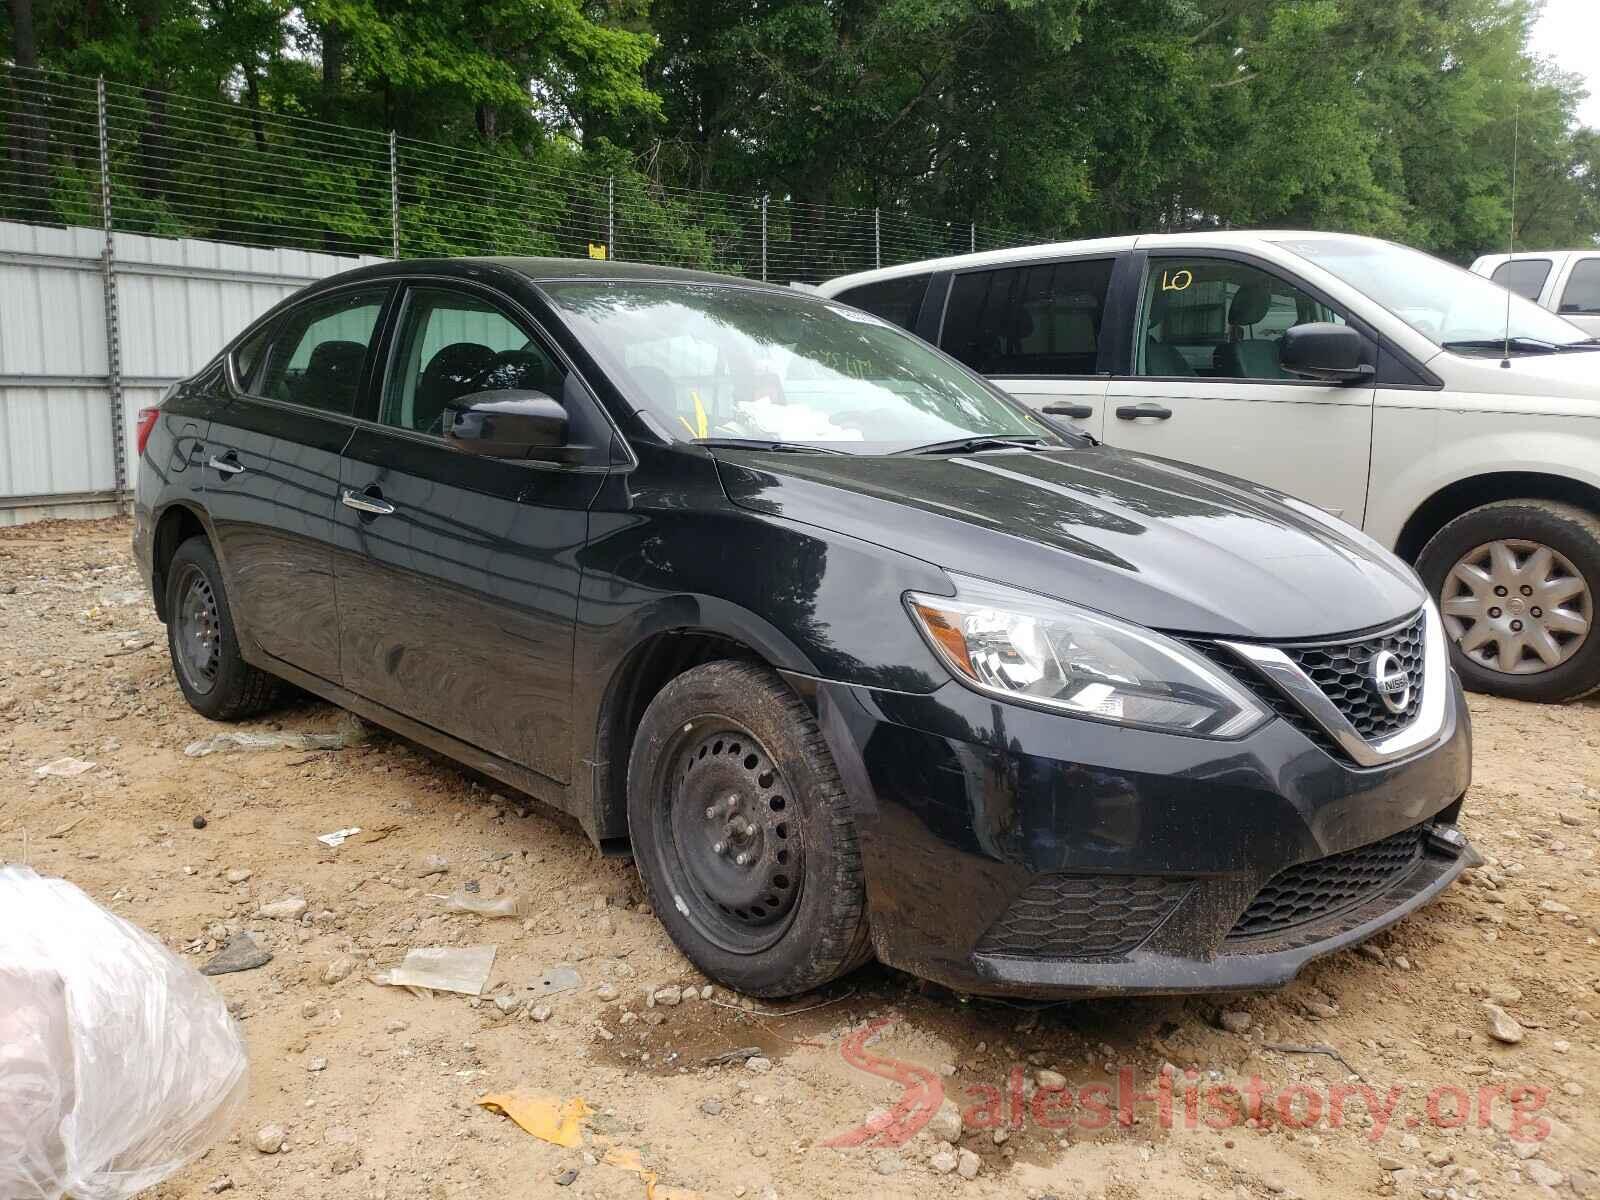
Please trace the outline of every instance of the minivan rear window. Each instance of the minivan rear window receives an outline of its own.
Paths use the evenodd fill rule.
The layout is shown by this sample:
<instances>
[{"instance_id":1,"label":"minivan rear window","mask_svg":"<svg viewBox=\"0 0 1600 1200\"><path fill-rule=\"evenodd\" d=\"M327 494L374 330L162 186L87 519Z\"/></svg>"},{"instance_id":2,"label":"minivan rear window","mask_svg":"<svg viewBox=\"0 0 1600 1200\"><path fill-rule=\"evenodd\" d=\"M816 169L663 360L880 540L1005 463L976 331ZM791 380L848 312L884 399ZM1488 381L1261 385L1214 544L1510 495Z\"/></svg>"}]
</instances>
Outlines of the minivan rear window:
<instances>
[{"instance_id":1,"label":"minivan rear window","mask_svg":"<svg viewBox=\"0 0 1600 1200\"><path fill-rule=\"evenodd\" d=\"M1600 314L1600 258L1589 258L1580 261L1574 266L1567 283L1560 305L1560 312L1568 314L1582 314L1589 315Z\"/></svg>"},{"instance_id":2,"label":"minivan rear window","mask_svg":"<svg viewBox=\"0 0 1600 1200\"><path fill-rule=\"evenodd\" d=\"M1551 271L1551 259L1540 258L1515 260L1503 263L1495 269L1491 276L1493 281L1530 300L1537 300Z\"/></svg>"},{"instance_id":3,"label":"minivan rear window","mask_svg":"<svg viewBox=\"0 0 1600 1200\"><path fill-rule=\"evenodd\" d=\"M1007 267L959 274L954 280L940 340L942 348L977 371L990 376L1058 376L1091 375L1096 372L1102 317L1115 260L1107 258Z\"/></svg>"},{"instance_id":4,"label":"minivan rear window","mask_svg":"<svg viewBox=\"0 0 1600 1200\"><path fill-rule=\"evenodd\" d=\"M841 292L836 299L872 313L913 333L931 275L920 274L910 276L887 279L861 285Z\"/></svg>"}]
</instances>

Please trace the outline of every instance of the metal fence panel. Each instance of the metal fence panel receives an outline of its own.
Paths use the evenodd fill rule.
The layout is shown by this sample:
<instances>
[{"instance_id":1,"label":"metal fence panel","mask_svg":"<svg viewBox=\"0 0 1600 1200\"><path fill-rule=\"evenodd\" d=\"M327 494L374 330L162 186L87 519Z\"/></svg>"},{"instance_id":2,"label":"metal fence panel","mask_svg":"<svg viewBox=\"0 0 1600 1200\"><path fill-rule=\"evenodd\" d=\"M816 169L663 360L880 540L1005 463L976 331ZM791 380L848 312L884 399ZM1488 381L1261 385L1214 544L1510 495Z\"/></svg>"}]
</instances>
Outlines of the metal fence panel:
<instances>
[{"instance_id":1,"label":"metal fence panel","mask_svg":"<svg viewBox=\"0 0 1600 1200\"><path fill-rule=\"evenodd\" d=\"M116 470L110 414L112 387L107 356L102 231L82 228L55 228L0 222L0 525L53 516L107 515L115 511ZM290 293L319 278L379 259L119 233L113 239L120 346L122 412L125 446L132 447L137 409L154 404L168 385L200 368L239 330Z\"/></svg>"}]
</instances>

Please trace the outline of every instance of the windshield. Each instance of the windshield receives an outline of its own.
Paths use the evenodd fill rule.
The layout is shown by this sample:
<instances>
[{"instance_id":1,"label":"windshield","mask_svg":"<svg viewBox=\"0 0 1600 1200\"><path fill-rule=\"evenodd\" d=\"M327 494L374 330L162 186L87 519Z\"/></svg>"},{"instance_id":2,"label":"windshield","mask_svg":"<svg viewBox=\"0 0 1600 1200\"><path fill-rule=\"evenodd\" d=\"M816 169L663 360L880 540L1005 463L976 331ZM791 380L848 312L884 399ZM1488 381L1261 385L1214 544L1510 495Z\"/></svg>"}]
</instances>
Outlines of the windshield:
<instances>
[{"instance_id":1,"label":"windshield","mask_svg":"<svg viewBox=\"0 0 1600 1200\"><path fill-rule=\"evenodd\" d=\"M1358 289L1439 346L1466 352L1496 353L1506 337L1509 300L1511 353L1533 353L1585 341L1589 336L1583 330L1484 277L1476 275L1416 250L1390 243L1330 238L1285 240L1277 244L1313 262Z\"/></svg>"},{"instance_id":2,"label":"windshield","mask_svg":"<svg viewBox=\"0 0 1600 1200\"><path fill-rule=\"evenodd\" d=\"M1062 440L1051 427L971 373L887 322L848 307L803 296L714 284L627 281L553 283L543 287L571 326L605 362L618 385L638 407L678 439L747 439L870 454L972 436Z\"/></svg>"}]
</instances>

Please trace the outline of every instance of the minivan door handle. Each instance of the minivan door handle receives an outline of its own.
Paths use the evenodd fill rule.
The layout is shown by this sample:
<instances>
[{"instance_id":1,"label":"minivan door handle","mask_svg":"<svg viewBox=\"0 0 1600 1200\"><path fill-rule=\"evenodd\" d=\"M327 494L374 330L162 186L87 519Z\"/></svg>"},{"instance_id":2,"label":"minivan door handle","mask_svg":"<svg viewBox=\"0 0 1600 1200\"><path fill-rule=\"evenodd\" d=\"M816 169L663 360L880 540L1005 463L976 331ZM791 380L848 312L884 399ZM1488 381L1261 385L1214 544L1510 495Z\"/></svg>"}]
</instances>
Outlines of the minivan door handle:
<instances>
[{"instance_id":1,"label":"minivan door handle","mask_svg":"<svg viewBox=\"0 0 1600 1200\"><path fill-rule=\"evenodd\" d=\"M1087 419L1093 416L1093 406L1086 404L1052 403L1043 407L1042 412L1046 415L1067 417L1077 419Z\"/></svg>"},{"instance_id":2,"label":"minivan door handle","mask_svg":"<svg viewBox=\"0 0 1600 1200\"><path fill-rule=\"evenodd\" d=\"M356 492L347 488L342 491L341 500L342 504L363 514L380 515L393 514L396 506L377 495Z\"/></svg>"},{"instance_id":3,"label":"minivan door handle","mask_svg":"<svg viewBox=\"0 0 1600 1200\"><path fill-rule=\"evenodd\" d=\"M1119 406L1115 411L1116 416L1122 420L1135 420L1143 418L1159 420L1168 420L1173 414L1171 409L1162 405L1146 402L1135 405L1127 405Z\"/></svg>"},{"instance_id":4,"label":"minivan door handle","mask_svg":"<svg viewBox=\"0 0 1600 1200\"><path fill-rule=\"evenodd\" d=\"M207 465L226 477L231 477L242 473L247 469L238 462L235 453L231 451L221 457L212 456L209 460Z\"/></svg>"}]
</instances>

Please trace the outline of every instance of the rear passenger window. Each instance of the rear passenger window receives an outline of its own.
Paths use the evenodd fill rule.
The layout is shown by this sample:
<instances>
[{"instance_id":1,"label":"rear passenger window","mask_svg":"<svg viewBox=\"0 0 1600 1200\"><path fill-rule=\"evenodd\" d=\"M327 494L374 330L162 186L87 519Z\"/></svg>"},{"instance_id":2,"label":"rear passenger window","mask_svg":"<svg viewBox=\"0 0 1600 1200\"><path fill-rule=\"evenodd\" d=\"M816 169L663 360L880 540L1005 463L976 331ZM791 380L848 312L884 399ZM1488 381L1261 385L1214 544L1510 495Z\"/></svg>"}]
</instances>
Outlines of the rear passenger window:
<instances>
[{"instance_id":1,"label":"rear passenger window","mask_svg":"<svg viewBox=\"0 0 1600 1200\"><path fill-rule=\"evenodd\" d=\"M835 299L872 313L913 333L931 275L922 274L869 283L841 292Z\"/></svg>"},{"instance_id":2,"label":"rear passenger window","mask_svg":"<svg viewBox=\"0 0 1600 1200\"><path fill-rule=\"evenodd\" d=\"M1558 311L1567 314L1600 314L1600 258L1587 258L1575 264L1567 282Z\"/></svg>"},{"instance_id":3,"label":"rear passenger window","mask_svg":"<svg viewBox=\"0 0 1600 1200\"><path fill-rule=\"evenodd\" d=\"M379 288L342 292L310 302L285 314L273 327L259 353L248 342L236 362L242 374L248 369L245 388L255 394L348 416L355 411L361 377L387 290Z\"/></svg>"},{"instance_id":4,"label":"rear passenger window","mask_svg":"<svg viewBox=\"0 0 1600 1200\"><path fill-rule=\"evenodd\" d=\"M1090 375L1096 373L1103 312L1115 260L1108 258L1011 267L957 274L948 300L940 347L981 373L992 376L1057 376Z\"/></svg>"},{"instance_id":5,"label":"rear passenger window","mask_svg":"<svg viewBox=\"0 0 1600 1200\"><path fill-rule=\"evenodd\" d=\"M1498 266L1492 274L1491 279L1511 291L1530 300L1537 300L1551 271L1551 259L1526 259L1509 261Z\"/></svg>"}]
</instances>

